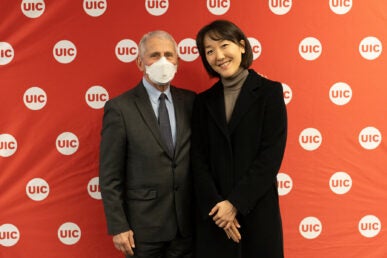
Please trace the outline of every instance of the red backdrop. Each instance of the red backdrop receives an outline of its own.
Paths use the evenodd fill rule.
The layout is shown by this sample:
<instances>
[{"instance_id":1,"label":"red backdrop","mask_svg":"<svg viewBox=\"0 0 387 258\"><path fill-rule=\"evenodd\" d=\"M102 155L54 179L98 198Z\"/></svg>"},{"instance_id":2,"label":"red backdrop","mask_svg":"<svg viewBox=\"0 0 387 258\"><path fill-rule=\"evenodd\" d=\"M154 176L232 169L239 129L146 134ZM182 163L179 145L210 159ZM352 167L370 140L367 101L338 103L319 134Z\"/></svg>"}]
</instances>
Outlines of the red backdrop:
<instances>
[{"instance_id":1,"label":"red backdrop","mask_svg":"<svg viewBox=\"0 0 387 258\"><path fill-rule=\"evenodd\" d=\"M387 2L383 0L320 0L316 1L266 0L211 0L189 1L147 0L88 0L82 1L0 0L0 254L0 258L37 257L123 257L113 246L111 237L107 235L98 182L98 157L103 104L109 99L129 89L139 82L141 75L134 62L138 51L138 43L142 35L150 30L163 29L173 34L179 45L180 67L173 84L200 92L212 84L203 68L193 40L201 27L214 19L230 19L243 29L252 44L255 58L252 67L265 76L283 83L289 118L289 135L284 161L278 179L283 222L286 258L360 257L375 258L387 257L387 239L385 226L387 219L387 181L385 176L387 147L384 138L387 132L386 111L387 79L385 46L387 41Z\"/></svg>"}]
</instances>

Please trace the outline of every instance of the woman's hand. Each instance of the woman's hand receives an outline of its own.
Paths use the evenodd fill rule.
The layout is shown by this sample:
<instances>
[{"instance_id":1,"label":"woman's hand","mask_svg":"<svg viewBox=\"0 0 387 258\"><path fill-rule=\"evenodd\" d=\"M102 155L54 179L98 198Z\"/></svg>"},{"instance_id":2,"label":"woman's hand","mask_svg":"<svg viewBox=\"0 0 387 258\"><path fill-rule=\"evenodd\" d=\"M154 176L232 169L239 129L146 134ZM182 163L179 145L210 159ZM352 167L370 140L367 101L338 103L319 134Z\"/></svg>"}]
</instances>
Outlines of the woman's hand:
<instances>
[{"instance_id":1,"label":"woman's hand","mask_svg":"<svg viewBox=\"0 0 387 258\"><path fill-rule=\"evenodd\" d=\"M233 223L235 218L237 214L237 209L227 200L226 200L216 204L211 210L209 214L209 216L213 216L213 219L216 224L217 225L222 228L226 230L230 228Z\"/></svg>"}]
</instances>

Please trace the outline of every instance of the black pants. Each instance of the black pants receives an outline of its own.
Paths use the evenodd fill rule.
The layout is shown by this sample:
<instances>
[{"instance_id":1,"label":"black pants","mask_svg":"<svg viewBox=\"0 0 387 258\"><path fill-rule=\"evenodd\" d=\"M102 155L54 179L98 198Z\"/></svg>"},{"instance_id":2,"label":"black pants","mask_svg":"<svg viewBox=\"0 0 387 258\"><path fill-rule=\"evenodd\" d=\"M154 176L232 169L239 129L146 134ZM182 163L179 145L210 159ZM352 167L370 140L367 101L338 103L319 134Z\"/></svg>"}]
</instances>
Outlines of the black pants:
<instances>
[{"instance_id":1,"label":"black pants","mask_svg":"<svg viewBox=\"0 0 387 258\"><path fill-rule=\"evenodd\" d=\"M134 250L134 256L127 256L127 258L193 258L193 237L183 237L178 234L175 239L165 242L135 242L136 246Z\"/></svg>"}]
</instances>

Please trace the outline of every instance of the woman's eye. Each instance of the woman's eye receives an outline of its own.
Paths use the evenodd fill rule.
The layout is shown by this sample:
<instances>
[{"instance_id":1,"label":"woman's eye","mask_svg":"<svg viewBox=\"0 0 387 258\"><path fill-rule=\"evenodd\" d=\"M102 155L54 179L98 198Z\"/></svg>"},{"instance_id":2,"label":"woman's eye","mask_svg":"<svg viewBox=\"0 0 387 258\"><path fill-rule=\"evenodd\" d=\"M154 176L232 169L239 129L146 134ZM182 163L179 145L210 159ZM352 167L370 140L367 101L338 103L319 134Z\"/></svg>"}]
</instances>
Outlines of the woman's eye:
<instances>
[{"instance_id":1,"label":"woman's eye","mask_svg":"<svg viewBox=\"0 0 387 258\"><path fill-rule=\"evenodd\" d=\"M209 50L205 53L208 55L212 54L213 52L213 50Z\"/></svg>"}]
</instances>

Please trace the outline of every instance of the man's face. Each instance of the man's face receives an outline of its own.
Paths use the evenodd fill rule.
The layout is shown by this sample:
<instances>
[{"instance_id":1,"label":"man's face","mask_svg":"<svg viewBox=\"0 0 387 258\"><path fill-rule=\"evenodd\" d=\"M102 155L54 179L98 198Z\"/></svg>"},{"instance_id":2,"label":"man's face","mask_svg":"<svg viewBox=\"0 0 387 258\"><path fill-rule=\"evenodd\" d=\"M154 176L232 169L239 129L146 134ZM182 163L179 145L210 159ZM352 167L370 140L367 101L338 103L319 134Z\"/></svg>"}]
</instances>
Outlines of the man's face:
<instances>
[{"instance_id":1,"label":"man's face","mask_svg":"<svg viewBox=\"0 0 387 258\"><path fill-rule=\"evenodd\" d=\"M153 85L149 77L145 72L145 66L149 66L160 59L163 55L168 61L175 65L179 64L178 63L178 56L173 42L167 39L156 37L152 37L147 40L145 44L145 51L142 57L140 55L137 59L137 65L144 74L145 78Z\"/></svg>"}]
</instances>

